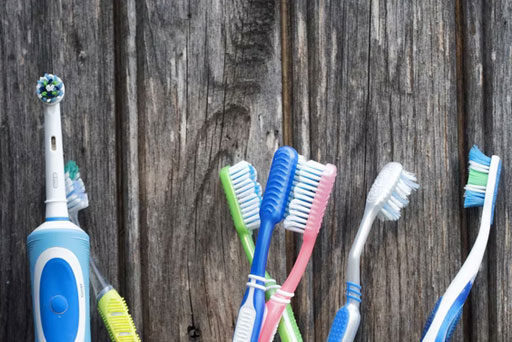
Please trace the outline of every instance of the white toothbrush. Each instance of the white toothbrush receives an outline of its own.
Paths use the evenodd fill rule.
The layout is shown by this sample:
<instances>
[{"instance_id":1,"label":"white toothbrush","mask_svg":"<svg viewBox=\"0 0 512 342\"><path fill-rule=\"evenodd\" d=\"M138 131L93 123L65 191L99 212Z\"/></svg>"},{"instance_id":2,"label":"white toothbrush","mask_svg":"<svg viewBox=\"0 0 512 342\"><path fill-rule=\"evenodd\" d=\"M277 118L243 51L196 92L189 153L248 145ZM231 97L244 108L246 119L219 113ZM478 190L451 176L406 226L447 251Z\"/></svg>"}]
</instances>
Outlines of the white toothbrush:
<instances>
[{"instance_id":1,"label":"white toothbrush","mask_svg":"<svg viewBox=\"0 0 512 342\"><path fill-rule=\"evenodd\" d=\"M400 210L409 203L408 198L412 191L418 188L414 174L405 171L400 163L392 162L384 166L374 182L368 195L364 215L350 252L347 267L347 277L346 304L337 312L328 337L328 342L352 342L355 338L361 318L359 309L361 301L360 264L360 257L375 218L379 217L382 221L390 220L397 221L400 217Z\"/></svg>"}]
</instances>

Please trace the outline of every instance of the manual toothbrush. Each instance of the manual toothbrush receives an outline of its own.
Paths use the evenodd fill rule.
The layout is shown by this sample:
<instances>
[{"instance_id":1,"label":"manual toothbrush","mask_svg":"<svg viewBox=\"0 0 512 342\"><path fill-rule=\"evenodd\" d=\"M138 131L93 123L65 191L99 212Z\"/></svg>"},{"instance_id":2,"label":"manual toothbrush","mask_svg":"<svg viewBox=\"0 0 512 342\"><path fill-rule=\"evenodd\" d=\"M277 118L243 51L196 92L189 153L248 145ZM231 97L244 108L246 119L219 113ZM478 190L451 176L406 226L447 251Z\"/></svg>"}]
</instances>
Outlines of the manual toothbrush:
<instances>
[{"instance_id":1,"label":"manual toothbrush","mask_svg":"<svg viewBox=\"0 0 512 342\"><path fill-rule=\"evenodd\" d=\"M328 342L352 342L355 338L361 318L359 309L361 301L360 262L360 257L375 218L379 217L382 221L390 220L397 221L400 217L400 210L409 204L408 196L420 186L416 182L416 177L403 169L402 165L396 162L391 162L384 166L378 175L369 192L363 217L349 255L347 267L347 276L346 303L336 314L329 333Z\"/></svg>"},{"instance_id":2,"label":"manual toothbrush","mask_svg":"<svg viewBox=\"0 0 512 342\"><path fill-rule=\"evenodd\" d=\"M331 164L324 165L310 159L300 166L300 170L296 172L297 180L290 195L291 199L288 208L288 214L284 222L284 228L304 235L302 245L296 261L287 279L266 304L266 309L264 321L258 342L271 342L275 335L278 323L285 308L290 302L306 268L314 247L336 176L337 168Z\"/></svg>"},{"instance_id":3,"label":"manual toothbrush","mask_svg":"<svg viewBox=\"0 0 512 342\"><path fill-rule=\"evenodd\" d=\"M245 161L241 161L233 166L227 166L221 169L220 174L220 179L224 189L233 221L242 245L249 262L252 263L255 248L252 231L258 229L260 225L259 211L261 202L262 191L261 186L258 182L256 169L249 163ZM301 342L303 341L290 304L288 304L279 324L279 334L282 342ZM266 271L265 275L266 281L266 299L268 300L276 291L279 287Z\"/></svg>"},{"instance_id":4,"label":"manual toothbrush","mask_svg":"<svg viewBox=\"0 0 512 342\"><path fill-rule=\"evenodd\" d=\"M272 235L275 225L283 219L290 191L298 162L298 154L293 148L285 146L278 149L274 155L260 209L260 218L261 222L253 260L246 289L239 312L233 339L234 342L257 342L263 319L265 307L265 272L268 254Z\"/></svg>"},{"instance_id":5,"label":"manual toothbrush","mask_svg":"<svg viewBox=\"0 0 512 342\"><path fill-rule=\"evenodd\" d=\"M109 333L112 342L139 342L140 339L136 332L135 326L125 301L113 287L106 280L100 272L91 256L90 260L91 278L91 282L96 296L98 311ZM79 169L74 161L69 161L65 167L66 191L67 205L71 221L80 227L78 219L78 212L88 207L89 203L84 183L81 179Z\"/></svg>"},{"instance_id":6,"label":"manual toothbrush","mask_svg":"<svg viewBox=\"0 0 512 342\"><path fill-rule=\"evenodd\" d=\"M90 342L89 291L89 237L84 231L69 220L66 197L60 110L60 104L65 92L64 84L59 77L50 74L46 74L37 81L36 94L44 104L45 155L46 173L46 220L28 236L27 242L32 288L35 335L35 342L58 341Z\"/></svg>"},{"instance_id":7,"label":"manual toothbrush","mask_svg":"<svg viewBox=\"0 0 512 342\"><path fill-rule=\"evenodd\" d=\"M477 146L473 146L469 154L469 171L468 182L465 188L465 195L464 207L483 207L479 232L473 247L462 267L443 295L437 302L425 325L421 338L421 342L448 342L452 337L463 310L463 306L469 294L480 267L485 251L493 219L501 169L501 162L499 157L494 155L490 158L482 153Z\"/></svg>"}]
</instances>

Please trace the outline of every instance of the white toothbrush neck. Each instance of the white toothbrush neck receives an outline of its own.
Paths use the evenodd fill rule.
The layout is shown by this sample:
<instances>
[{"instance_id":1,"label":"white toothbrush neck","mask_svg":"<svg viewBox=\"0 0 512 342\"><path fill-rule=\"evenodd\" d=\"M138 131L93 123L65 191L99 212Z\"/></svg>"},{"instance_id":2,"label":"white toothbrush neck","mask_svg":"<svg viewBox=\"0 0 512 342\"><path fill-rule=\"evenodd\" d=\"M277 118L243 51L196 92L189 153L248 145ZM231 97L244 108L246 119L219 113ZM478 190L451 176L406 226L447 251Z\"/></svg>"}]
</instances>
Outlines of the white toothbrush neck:
<instances>
[{"instance_id":1,"label":"white toothbrush neck","mask_svg":"<svg viewBox=\"0 0 512 342\"><path fill-rule=\"evenodd\" d=\"M372 227L372 225L379 211L377 207L373 206L367 205L361 222L356 236L351 248L349 255L347 266L347 275L346 277L347 281L357 284L360 284L360 258L365 244Z\"/></svg>"},{"instance_id":2,"label":"white toothbrush neck","mask_svg":"<svg viewBox=\"0 0 512 342\"><path fill-rule=\"evenodd\" d=\"M45 135L45 154L46 186L46 218L64 217L68 217L67 202L66 197L64 171L63 150L60 109L60 103L50 105L44 105L44 111L45 119L44 123Z\"/></svg>"}]
</instances>

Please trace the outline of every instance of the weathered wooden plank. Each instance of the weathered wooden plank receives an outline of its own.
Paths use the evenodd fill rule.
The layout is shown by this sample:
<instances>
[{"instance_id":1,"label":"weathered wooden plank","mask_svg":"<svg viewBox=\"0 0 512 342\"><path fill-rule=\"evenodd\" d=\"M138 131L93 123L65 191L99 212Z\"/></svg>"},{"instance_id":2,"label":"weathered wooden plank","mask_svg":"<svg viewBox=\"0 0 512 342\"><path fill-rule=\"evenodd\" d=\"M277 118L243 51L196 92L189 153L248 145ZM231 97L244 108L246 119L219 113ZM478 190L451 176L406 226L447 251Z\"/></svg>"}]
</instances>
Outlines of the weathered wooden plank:
<instances>
[{"instance_id":1,"label":"weathered wooden plank","mask_svg":"<svg viewBox=\"0 0 512 342\"><path fill-rule=\"evenodd\" d=\"M1 26L0 43L2 48L1 61L4 83L11 85L1 94L0 119L2 130L0 147L2 163L0 167L1 193L7 201L1 201L0 234L2 238L2 258L8 262L0 269L0 291L3 299L0 305L0 319L2 323L0 341L27 341L33 339L32 316L29 275L25 244L26 236L41 222L44 215L44 185L43 122L42 107L34 95L34 84L38 77L45 71L59 73L66 85L66 96L62 104L62 118L65 159L75 159L82 168L82 175L90 195L90 207L81 217L84 228L90 235L92 248L102 269L113 283L117 285L117 225L114 98L113 91L113 47L112 6L107 2L34 2L6 1L6 10L0 14ZM92 315L92 340L104 340L106 332L100 326L98 315L93 306Z\"/></svg>"},{"instance_id":2,"label":"weathered wooden plank","mask_svg":"<svg viewBox=\"0 0 512 342\"><path fill-rule=\"evenodd\" d=\"M140 146L140 173L142 273L145 341L181 340L225 341L231 338L249 267L239 245L229 214L218 178L218 172L223 165L245 158L256 165L265 180L272 153L279 143L281 123L281 97L278 3L266 1L203 1L187 4L183 2L149 1L138 3L138 63ZM269 262L278 279L283 279L285 269L284 232L277 232Z\"/></svg>"},{"instance_id":3,"label":"weathered wooden plank","mask_svg":"<svg viewBox=\"0 0 512 342\"><path fill-rule=\"evenodd\" d=\"M114 1L114 19L116 80L116 130L118 178L119 232L119 240L120 280L122 293L127 301L139 334L143 336L143 311L141 277L140 208L139 193L139 132L138 111L136 33L137 23L136 6L135 1L131 0Z\"/></svg>"},{"instance_id":4,"label":"weathered wooden plank","mask_svg":"<svg viewBox=\"0 0 512 342\"><path fill-rule=\"evenodd\" d=\"M467 137L466 149L476 142L488 155L495 154L502 158L504 170L501 175L500 188L494 222L483 264L471 295L471 341L506 341L512 339L512 331L509 323L511 319L511 304L509 299L512 293L510 285L511 273L508 261L511 256L511 248L509 227L510 207L507 203L508 195L506 189L510 187L512 181L506 170L512 142L510 138L511 95L512 82L510 64L510 42L512 38L512 29L509 22L511 12L510 1L499 1L488 4L470 1L463 3L464 45L464 91L465 117ZM471 246L478 231L480 216L478 208L468 212L468 228L471 233Z\"/></svg>"},{"instance_id":5,"label":"weathered wooden plank","mask_svg":"<svg viewBox=\"0 0 512 342\"><path fill-rule=\"evenodd\" d=\"M335 193L315 253L313 268L313 298L301 299L301 315L305 314L303 308L313 308L314 327L309 327L306 340L325 340L336 310L343 304L345 261L363 212L366 194L378 171L387 161L398 160L417 175L424 188L412 200L399 223L376 224L367 244L362 260L363 302L363 319L357 341L388 341L419 340L424 322L436 299L443 293L460 264L460 209L461 205L458 155L455 62L455 17L453 4L447 1L437 3L409 2L381 2L361 3L332 1L320 4L298 1L292 10L295 42L294 79L303 81L294 90L294 119L298 120L294 131L300 138L309 136L311 157L323 161L335 161L340 169ZM309 126L302 123L301 113L309 116ZM459 329L453 339L461 342L462 335ZM307 90L308 97L299 96Z\"/></svg>"}]
</instances>

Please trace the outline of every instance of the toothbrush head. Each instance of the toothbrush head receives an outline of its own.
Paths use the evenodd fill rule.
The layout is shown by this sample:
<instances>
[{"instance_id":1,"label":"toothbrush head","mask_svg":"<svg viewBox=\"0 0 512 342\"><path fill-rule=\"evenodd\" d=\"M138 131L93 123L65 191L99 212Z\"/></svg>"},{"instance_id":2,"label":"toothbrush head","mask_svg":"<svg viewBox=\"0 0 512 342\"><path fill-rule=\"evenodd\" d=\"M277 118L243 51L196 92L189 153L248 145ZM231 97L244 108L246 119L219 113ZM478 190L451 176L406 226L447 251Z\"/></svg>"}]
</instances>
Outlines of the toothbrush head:
<instances>
[{"instance_id":1,"label":"toothbrush head","mask_svg":"<svg viewBox=\"0 0 512 342\"><path fill-rule=\"evenodd\" d=\"M371 188L367 198L367 205L372 205L380 208L378 216L382 221L391 220L395 221L399 219L401 209L408 205L409 202L408 197L413 190L417 190L420 186L417 182L416 176L412 173L405 171L400 163L392 162L385 165L378 175Z\"/></svg>"},{"instance_id":2,"label":"toothbrush head","mask_svg":"<svg viewBox=\"0 0 512 342\"><path fill-rule=\"evenodd\" d=\"M337 168L331 164L324 165L312 160L309 160L301 165L298 173L297 182L294 186L292 197L287 212L289 213L284 222L284 228L288 230L300 233L304 233L308 231L315 233L319 231L336 176Z\"/></svg>"},{"instance_id":3,"label":"toothbrush head","mask_svg":"<svg viewBox=\"0 0 512 342\"><path fill-rule=\"evenodd\" d=\"M79 169L75 161L69 161L65 167L65 174L66 192L67 204L70 217L74 223L78 225L77 220L77 215L79 211L89 207L88 196L86 192L84 183L80 177Z\"/></svg>"},{"instance_id":4,"label":"toothbrush head","mask_svg":"<svg viewBox=\"0 0 512 342\"><path fill-rule=\"evenodd\" d=\"M287 146L282 146L274 154L270 170L268 179L262 201L260 211L260 218L264 221L272 222L274 225L278 223L283 219L288 201L290 192L296 172L298 157L297 151L291 147Z\"/></svg>"},{"instance_id":5,"label":"toothbrush head","mask_svg":"<svg viewBox=\"0 0 512 342\"><path fill-rule=\"evenodd\" d=\"M487 185L491 177L495 177L495 185L493 191L493 197L491 217L491 224L493 220L494 212L501 170L502 163L497 156L489 157L482 153L477 146L473 146L470 151L469 156L469 173L467 185L465 186L464 203L464 208L475 207L479 207L484 206L487 188ZM493 159L497 159L497 166L496 171L491 173L491 163Z\"/></svg>"},{"instance_id":6,"label":"toothbrush head","mask_svg":"<svg viewBox=\"0 0 512 342\"><path fill-rule=\"evenodd\" d=\"M247 233L254 229L258 229L260 225L259 211L262 198L262 189L257 180L257 171L251 164L245 161L241 161L233 166L227 166L220 170L220 177L228 202L231 214L235 223L235 226L239 233Z\"/></svg>"},{"instance_id":7,"label":"toothbrush head","mask_svg":"<svg viewBox=\"0 0 512 342\"><path fill-rule=\"evenodd\" d=\"M41 101L46 104L55 104L60 102L63 98L65 93L65 89L63 81L57 76L52 74L44 73L46 74L37 81L36 90L36 94Z\"/></svg>"}]
</instances>

